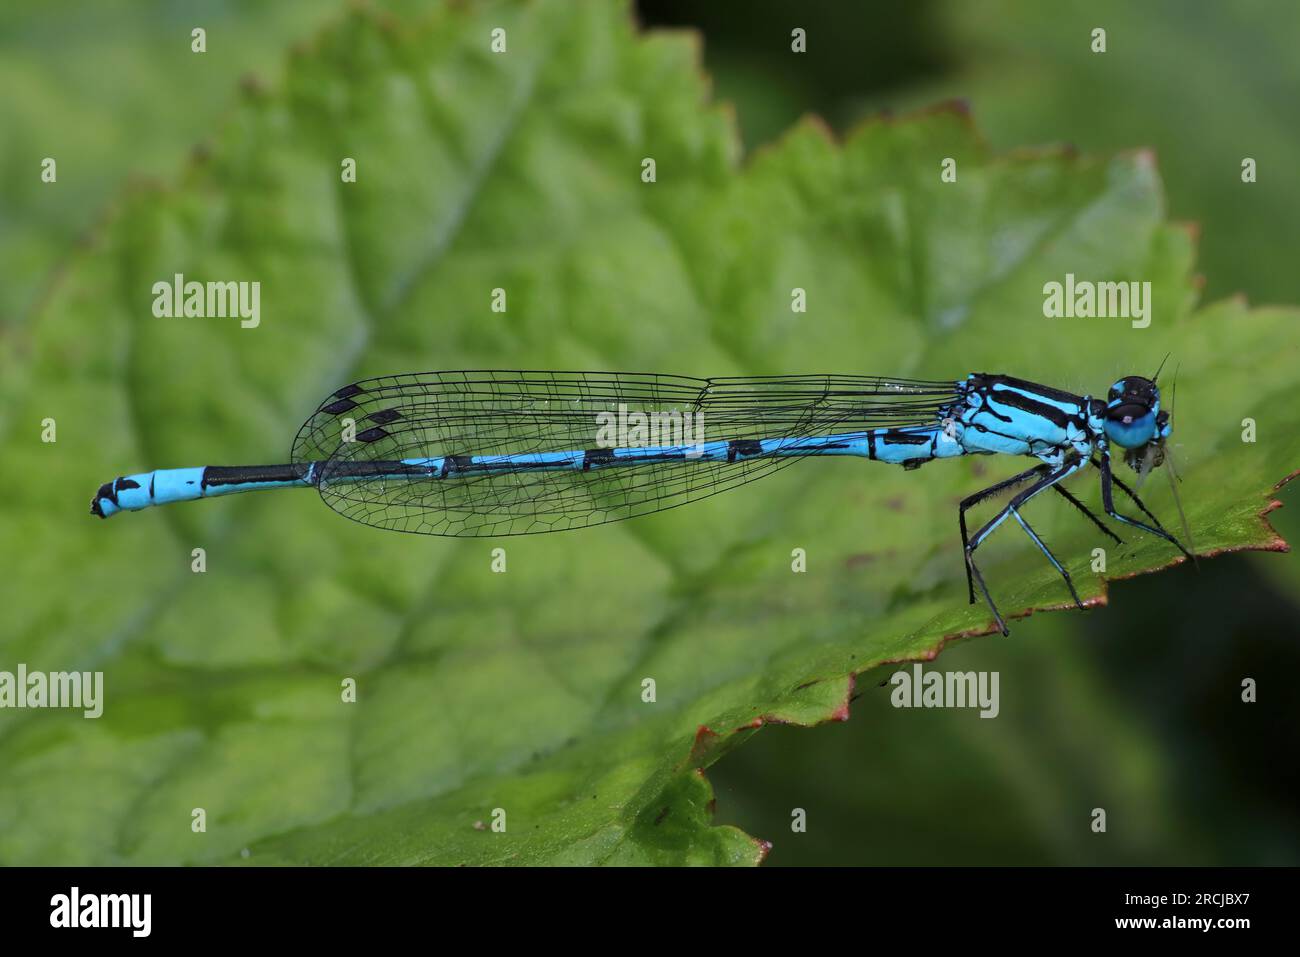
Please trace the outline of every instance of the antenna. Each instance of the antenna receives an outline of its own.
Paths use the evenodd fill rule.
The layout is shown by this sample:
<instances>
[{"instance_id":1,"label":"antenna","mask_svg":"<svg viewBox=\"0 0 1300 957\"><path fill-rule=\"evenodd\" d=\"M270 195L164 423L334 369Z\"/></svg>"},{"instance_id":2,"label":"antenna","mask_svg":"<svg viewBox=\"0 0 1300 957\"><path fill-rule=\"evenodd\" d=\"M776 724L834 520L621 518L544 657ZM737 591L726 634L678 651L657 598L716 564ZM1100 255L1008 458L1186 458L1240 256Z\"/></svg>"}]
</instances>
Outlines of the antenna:
<instances>
[{"instance_id":1,"label":"antenna","mask_svg":"<svg viewBox=\"0 0 1300 957\"><path fill-rule=\"evenodd\" d=\"M1171 390L1170 413L1170 421L1174 420L1176 409L1176 390L1178 374L1180 367L1180 362L1175 368L1174 377Z\"/></svg>"},{"instance_id":2,"label":"antenna","mask_svg":"<svg viewBox=\"0 0 1300 957\"><path fill-rule=\"evenodd\" d=\"M1151 381L1154 383L1158 381L1159 375L1168 359L1172 353L1170 351L1162 360L1156 372Z\"/></svg>"},{"instance_id":3,"label":"antenna","mask_svg":"<svg viewBox=\"0 0 1300 957\"><path fill-rule=\"evenodd\" d=\"M1200 568L1195 551L1195 545L1177 487L1182 478L1175 470L1172 455L1167 458L1168 469L1167 474L1172 495L1179 515L1181 527L1187 543L1187 549L1191 556L1194 567Z\"/></svg>"},{"instance_id":4,"label":"antenna","mask_svg":"<svg viewBox=\"0 0 1300 957\"><path fill-rule=\"evenodd\" d=\"M1183 533L1188 544L1188 550L1192 553L1193 566L1200 567L1195 555L1193 540L1190 528L1178 491L1178 484L1183 481L1182 477L1175 468L1175 463L1172 448L1166 456L1170 489L1178 512ZM1180 363L1175 368L1174 377L1171 389L1170 418L1173 422L1176 409L1176 390L1178 374Z\"/></svg>"}]
</instances>

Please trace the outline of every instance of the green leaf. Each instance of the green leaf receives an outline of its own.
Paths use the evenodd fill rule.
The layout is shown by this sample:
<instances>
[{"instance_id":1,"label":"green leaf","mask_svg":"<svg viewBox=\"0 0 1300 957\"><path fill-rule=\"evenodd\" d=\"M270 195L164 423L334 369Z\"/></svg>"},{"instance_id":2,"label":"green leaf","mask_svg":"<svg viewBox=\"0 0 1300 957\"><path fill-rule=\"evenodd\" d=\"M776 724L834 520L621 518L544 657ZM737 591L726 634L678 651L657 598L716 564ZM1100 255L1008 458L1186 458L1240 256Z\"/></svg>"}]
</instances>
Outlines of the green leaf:
<instances>
[{"instance_id":1,"label":"green leaf","mask_svg":"<svg viewBox=\"0 0 1300 957\"><path fill-rule=\"evenodd\" d=\"M138 189L73 264L30 329L4 347L6 474L41 478L10 483L0 516L0 544L24 558L3 579L3 663L105 671L105 716L92 722L62 711L0 713L0 861L77 863L756 863L765 845L733 828L713 827L704 769L763 725L847 719L854 675L883 662L934 656L949 636L989 630L987 609L968 605L954 511L958 498L1024 466L995 459L936 464L914 473L858 461L810 461L689 509L566 535L470 542L385 534L340 520L307 492L257 495L92 521L85 503L100 481L142 468L283 460L297 424L326 392L364 375L426 369L587 367L710 375L833 371L958 378L970 371L1004 371L1082 393L1103 391L1119 373L1149 373L1172 348L1180 381L1175 418L1188 518L1203 553L1280 545L1259 514L1298 458L1292 342L1297 312L1223 302L1194 313L1190 231L1166 222L1155 163L1142 151L1099 160L1057 151L992 156L956 107L864 126L840 145L809 121L743 166L727 113L709 105L691 37L636 34L622 6L546 2L453 8L414 23L357 12L293 56L276 91L249 91L207 157L187 167L174 189ZM174 275L261 281L261 323L152 317L152 284ZM1043 284L1066 276L1152 282L1153 321L1043 319ZM982 566L1004 611L1068 605L1059 577L1023 537L1007 530L991 540ZM1090 602L1104 602L1104 580L1090 569L1098 532L1060 502L1034 502L1033 518ZM1165 544L1133 533L1106 557L1108 577L1130 576L1174 561ZM1170 516L1168 489L1153 487L1149 504ZM57 444L37 440L45 417L58 421ZM508 53L489 52L494 27L507 29ZM790 311L792 288L807 289L808 313ZM340 161L356 158L358 182L340 182ZM1260 442L1241 442L1244 417L1257 419ZM944 157L958 160L957 183L939 181ZM508 290L508 312L489 309L495 287ZM642 158L656 159L657 182L641 182ZM791 572L793 549L806 550L807 573ZM207 572L191 572L192 549L205 549ZM340 700L346 678L357 680L357 703ZM490 569L495 547L506 549L507 572ZM206 810L206 832L191 831L193 809Z\"/></svg>"},{"instance_id":2,"label":"green leaf","mask_svg":"<svg viewBox=\"0 0 1300 957\"><path fill-rule=\"evenodd\" d=\"M963 60L959 70L912 93L928 98L960 95L979 105L981 127L995 144L1017 144L1066 139L1087 150L1106 150L1139 143L1158 151L1175 217L1193 217L1203 228L1202 266L1208 295L1215 298L1245 289L1256 302L1286 301L1294 296L1294 283L1289 282L1290 252L1300 241L1300 182L1278 169L1294 148L1291 124L1281 122L1288 91L1300 83L1300 64L1288 51L1300 25L1300 8L1290 4L1210 5L1193 18L1175 1L1134 4L1118 0L1055 7L1028 0L998 0L984 7L946 0L932 18L945 36L941 42ZM1092 53L1092 31L1100 26L1107 30L1107 52ZM1253 184L1242 183L1242 160L1255 158L1259 175Z\"/></svg>"},{"instance_id":3,"label":"green leaf","mask_svg":"<svg viewBox=\"0 0 1300 957\"><path fill-rule=\"evenodd\" d=\"M277 63L284 47L304 27L338 11L315 0L285 0L271 5L242 0L194 0L182 7L159 0L138 0L132 3L47 3L38 9L14 3L0 8L0 85L23 94L0 98L0 129L5 130L7 147L0 155L0 194L6 214L0 223L0 330L25 318L37 304L51 272L112 196L124 177L170 176L188 148L210 131L214 119L232 98L236 82L253 83ZM208 53L191 50L191 30L201 26L208 32ZM42 181L42 163L47 157L56 160L56 183Z\"/></svg>"}]
</instances>

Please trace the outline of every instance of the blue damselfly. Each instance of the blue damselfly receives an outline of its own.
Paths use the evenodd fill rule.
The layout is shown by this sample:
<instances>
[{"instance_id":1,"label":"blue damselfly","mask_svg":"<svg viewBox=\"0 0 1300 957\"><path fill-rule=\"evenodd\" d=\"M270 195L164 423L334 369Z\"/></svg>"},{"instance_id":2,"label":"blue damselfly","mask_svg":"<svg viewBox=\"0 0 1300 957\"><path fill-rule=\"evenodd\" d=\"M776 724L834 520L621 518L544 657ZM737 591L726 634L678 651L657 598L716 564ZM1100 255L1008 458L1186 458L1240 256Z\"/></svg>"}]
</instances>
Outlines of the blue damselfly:
<instances>
[{"instance_id":1,"label":"blue damselfly","mask_svg":"<svg viewBox=\"0 0 1300 957\"><path fill-rule=\"evenodd\" d=\"M1140 477L1164 462L1171 425L1155 380L1132 374L1112 384L1104 401L1004 375L972 374L961 380L925 380L845 375L783 376L703 379L653 374L570 372L463 371L389 376L360 381L332 393L305 422L294 440L291 465L170 469L125 476L100 486L90 509L96 515L259 489L312 486L333 509L357 521L380 528L437 535L490 537L577 529L668 509L742 485L808 456L851 455L914 469L934 459L995 454L1030 456L1040 464L964 498L958 507L970 602L978 586L1003 634L1008 632L975 561L975 551L1009 516L1017 522L1064 579L1076 604L1083 607L1069 574L1021 514L1022 505L1053 488L1115 542L1121 539L1061 482L1090 465L1099 471L1103 509L1111 519L1161 537L1191 558L1191 554L1112 471L1111 448L1117 446ZM970 535L965 512L983 500L1022 485L1005 507ZM1116 511L1113 488L1130 498L1148 522Z\"/></svg>"}]
</instances>

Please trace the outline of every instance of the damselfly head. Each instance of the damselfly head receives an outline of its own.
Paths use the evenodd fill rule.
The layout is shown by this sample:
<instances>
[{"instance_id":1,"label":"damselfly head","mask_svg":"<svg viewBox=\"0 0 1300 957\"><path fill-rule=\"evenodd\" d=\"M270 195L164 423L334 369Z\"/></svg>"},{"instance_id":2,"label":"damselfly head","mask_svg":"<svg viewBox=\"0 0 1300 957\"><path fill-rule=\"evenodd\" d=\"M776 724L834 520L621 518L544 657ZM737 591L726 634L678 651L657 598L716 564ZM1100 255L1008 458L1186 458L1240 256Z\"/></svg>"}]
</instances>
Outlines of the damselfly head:
<instances>
[{"instance_id":1,"label":"damselfly head","mask_svg":"<svg viewBox=\"0 0 1300 957\"><path fill-rule=\"evenodd\" d=\"M1115 382L1109 390L1104 419L1104 429L1109 440L1126 450L1141 450L1150 443L1163 440L1169 433L1169 416L1160 411L1160 391L1154 381L1141 376L1132 375Z\"/></svg>"}]
</instances>

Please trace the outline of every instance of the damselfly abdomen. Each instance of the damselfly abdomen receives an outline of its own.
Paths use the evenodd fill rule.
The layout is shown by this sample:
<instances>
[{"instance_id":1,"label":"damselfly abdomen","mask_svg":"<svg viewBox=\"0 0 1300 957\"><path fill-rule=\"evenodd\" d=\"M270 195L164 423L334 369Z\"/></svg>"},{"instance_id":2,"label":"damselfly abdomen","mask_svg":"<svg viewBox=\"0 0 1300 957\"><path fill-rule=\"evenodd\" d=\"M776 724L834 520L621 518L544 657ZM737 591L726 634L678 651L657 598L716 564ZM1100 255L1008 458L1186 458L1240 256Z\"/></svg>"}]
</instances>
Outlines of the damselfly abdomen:
<instances>
[{"instance_id":1,"label":"damselfly abdomen","mask_svg":"<svg viewBox=\"0 0 1300 957\"><path fill-rule=\"evenodd\" d=\"M1099 469L1103 507L1110 519L1156 534L1189 554L1128 487L1112 475L1110 449L1118 445L1139 473L1161 463L1171 427L1154 380L1132 375L1113 384L1105 401L1002 375L972 374L958 381L831 375L702 379L629 373L463 371L381 377L358 382L332 393L303 424L293 444L291 465L170 469L125 476L99 487L90 510L101 517L154 505L261 489L314 486L330 507L356 521L386 529L449 536L504 536L576 529L669 509L736 487L811 456L848 455L914 468L937 458L999 454L1030 456L1039 464L962 500L958 513L971 603L977 584L1004 635L1007 630L973 557L980 544L1010 515L1062 575L1076 603L1083 607L1068 573L1020 513L1022 506L1044 490L1055 489L1115 541L1118 536L1060 483L1089 464ZM974 534L968 534L965 511L982 500L1018 485L1026 486ZM1128 496L1151 524L1115 511L1112 486Z\"/></svg>"}]
</instances>

